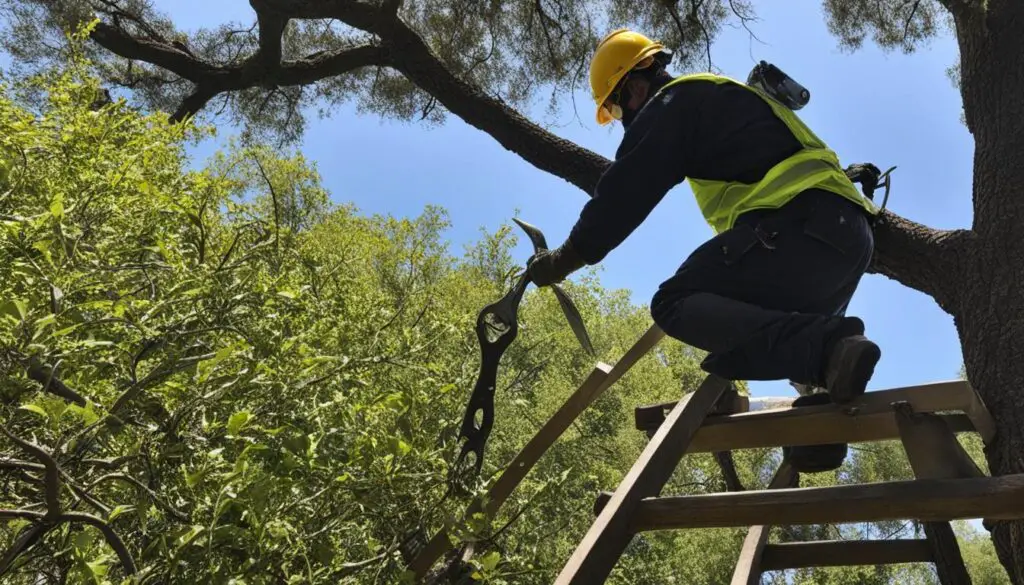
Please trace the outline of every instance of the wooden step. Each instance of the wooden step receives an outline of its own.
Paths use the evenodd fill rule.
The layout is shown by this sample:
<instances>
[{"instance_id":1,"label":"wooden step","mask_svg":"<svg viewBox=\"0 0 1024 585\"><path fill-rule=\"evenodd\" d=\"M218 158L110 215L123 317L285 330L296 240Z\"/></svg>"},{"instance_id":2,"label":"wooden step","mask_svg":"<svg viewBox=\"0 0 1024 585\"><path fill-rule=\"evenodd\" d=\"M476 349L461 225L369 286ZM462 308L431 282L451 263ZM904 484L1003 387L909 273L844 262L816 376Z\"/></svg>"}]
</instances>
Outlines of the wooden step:
<instances>
[{"instance_id":1,"label":"wooden step","mask_svg":"<svg viewBox=\"0 0 1024 585\"><path fill-rule=\"evenodd\" d=\"M899 430L892 408L893 403L906 402L918 413L961 412L966 414L940 414L954 433L977 431L988 444L994 435L994 422L975 392L963 381L953 381L868 393L847 406L831 405L781 408L708 417L689 445L688 453L709 452L768 447L878 441L899 438ZM671 407L673 403L646 407L637 422L645 425L656 424L652 408Z\"/></svg>"},{"instance_id":2,"label":"wooden step","mask_svg":"<svg viewBox=\"0 0 1024 585\"><path fill-rule=\"evenodd\" d=\"M761 570L765 571L817 567L892 564L916 562L929 562L933 560L927 539L894 539L888 540L798 542L765 545L761 562Z\"/></svg>"},{"instance_id":3,"label":"wooden step","mask_svg":"<svg viewBox=\"0 0 1024 585\"><path fill-rule=\"evenodd\" d=\"M904 519L917 519L923 521L943 521L972 518L1001 519L1024 519L1024 473L1004 476L958 479L928 479L816 488L798 488L686 496L646 498L637 505L631 528L635 531L706 527L735 527L739 526L865 522Z\"/></svg>"}]
</instances>

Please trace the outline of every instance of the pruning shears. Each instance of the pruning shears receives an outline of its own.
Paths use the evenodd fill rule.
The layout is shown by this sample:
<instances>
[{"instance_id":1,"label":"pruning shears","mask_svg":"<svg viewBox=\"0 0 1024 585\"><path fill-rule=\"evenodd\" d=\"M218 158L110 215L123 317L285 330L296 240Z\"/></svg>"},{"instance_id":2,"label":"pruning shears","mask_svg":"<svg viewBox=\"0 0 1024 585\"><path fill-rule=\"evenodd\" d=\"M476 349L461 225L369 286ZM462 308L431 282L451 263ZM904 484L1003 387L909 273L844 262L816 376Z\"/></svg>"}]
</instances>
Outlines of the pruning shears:
<instances>
[{"instance_id":1,"label":"pruning shears","mask_svg":"<svg viewBox=\"0 0 1024 585\"><path fill-rule=\"evenodd\" d=\"M481 351L481 364L476 383L467 405L458 439L465 439L454 469L461 469L470 452L474 455L473 474L478 475L482 467L484 448L493 425L494 411L494 398L498 368L501 357L518 334L518 309L530 279L528 271L524 270L518 277L511 289L499 300L483 308L478 315L475 328ZM581 316L576 306L563 289L555 283L551 287L569 324L581 345L591 356L595 353ZM534 248L534 255L548 249L545 237L538 228L518 219L512 218L529 236Z\"/></svg>"}]
</instances>

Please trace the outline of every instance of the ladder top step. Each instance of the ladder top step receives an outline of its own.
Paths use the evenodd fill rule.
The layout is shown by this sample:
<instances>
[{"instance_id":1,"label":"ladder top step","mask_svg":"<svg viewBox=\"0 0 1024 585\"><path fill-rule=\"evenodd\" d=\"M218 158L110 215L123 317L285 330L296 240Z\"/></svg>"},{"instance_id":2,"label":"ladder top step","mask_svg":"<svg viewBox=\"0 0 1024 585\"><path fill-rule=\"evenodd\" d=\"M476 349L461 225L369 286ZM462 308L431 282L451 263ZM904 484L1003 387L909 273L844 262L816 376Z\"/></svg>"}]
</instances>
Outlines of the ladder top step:
<instances>
[{"instance_id":1,"label":"ladder top step","mask_svg":"<svg viewBox=\"0 0 1024 585\"><path fill-rule=\"evenodd\" d=\"M898 389L870 392L848 405L830 405L799 407L784 406L796 398L755 398L754 407L759 401L772 407L767 409L708 417L689 447L688 452L705 452L792 445L866 442L898 438L899 434L892 408L893 403L908 402L917 413L961 412L965 415L944 415L954 432L978 431L987 444L995 434L994 422L975 392L965 381L952 381ZM671 410L675 402L637 408L637 426L651 432L659 426L666 410Z\"/></svg>"}]
</instances>

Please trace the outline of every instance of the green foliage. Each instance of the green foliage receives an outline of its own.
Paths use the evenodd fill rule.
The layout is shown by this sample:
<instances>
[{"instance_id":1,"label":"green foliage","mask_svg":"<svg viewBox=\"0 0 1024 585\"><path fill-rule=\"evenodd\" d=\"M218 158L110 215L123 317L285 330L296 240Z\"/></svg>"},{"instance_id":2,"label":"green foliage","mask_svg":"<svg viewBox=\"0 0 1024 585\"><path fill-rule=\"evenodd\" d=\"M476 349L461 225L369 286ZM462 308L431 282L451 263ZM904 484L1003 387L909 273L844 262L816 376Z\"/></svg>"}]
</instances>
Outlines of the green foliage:
<instances>
[{"instance_id":1,"label":"green foliage","mask_svg":"<svg viewBox=\"0 0 1024 585\"><path fill-rule=\"evenodd\" d=\"M510 282L516 234L508 224L456 256L444 245L445 213L429 207L418 218L365 217L349 206L331 204L315 170L301 155L235 145L192 171L184 149L206 133L190 124L169 125L164 115L141 115L120 101L94 108L98 81L80 54L62 68L4 87L0 113L0 419L13 435L36 443L62 467L60 508L91 513L121 535L144 583L390 583L402 580L401 543L417 528L429 536L443 525L477 545L466 576L473 582L549 584L590 524L595 492L615 487L646 443L632 425L633 406L674 399L701 380L700 353L669 340L639 363L575 423L514 493L497 517L458 522L471 496L444 497L460 419L479 361L473 326L478 309L503 294ZM590 371L594 361L580 350L552 294L530 289L522 304L520 337L502 360L494 427L478 495ZM719 584L729 579L745 529L660 532L636 537L617 566L611 582ZM94 528L71 521L49 531L6 567L5 583L123 583L124 569L107 539ZM648 312L588 275L567 285L589 326L600 360L614 362L649 325ZM0 508L41 512L45 505L34 457L7 439L0 444ZM897 446L880 444L850 460L841 473L808 477L805 484L879 480L908 473ZM800 572L798 583L931 583L912 568ZM686 457L665 493L702 493L726 489L712 457ZM778 463L777 449L736 453L740 479L749 487L764 486ZM967 533L965 553L979 582L994 583L999 571L987 539ZM898 525L864 527L813 527L775 537L875 535ZM33 521L19 518L0 523L0 550L6 552L33 533ZM43 96L34 111L17 96Z\"/></svg>"}]
</instances>

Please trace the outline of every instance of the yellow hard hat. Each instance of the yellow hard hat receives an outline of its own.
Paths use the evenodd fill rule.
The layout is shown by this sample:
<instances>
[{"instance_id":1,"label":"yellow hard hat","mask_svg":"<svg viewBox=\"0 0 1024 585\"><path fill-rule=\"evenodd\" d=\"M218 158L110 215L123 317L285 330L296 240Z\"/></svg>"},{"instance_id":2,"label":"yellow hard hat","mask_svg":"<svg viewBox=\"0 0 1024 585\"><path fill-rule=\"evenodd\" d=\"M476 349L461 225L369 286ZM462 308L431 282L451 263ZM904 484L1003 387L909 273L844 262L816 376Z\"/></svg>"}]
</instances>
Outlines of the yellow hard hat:
<instances>
[{"instance_id":1,"label":"yellow hard hat","mask_svg":"<svg viewBox=\"0 0 1024 585\"><path fill-rule=\"evenodd\" d=\"M613 113L604 104L621 79L631 70L648 66L653 62L653 56L664 50L664 46L639 33L623 28L611 32L600 42L593 56L590 66L590 80L592 95L597 107L597 122L601 125L606 125L616 118L621 118L621 108L615 107L618 112Z\"/></svg>"}]
</instances>

